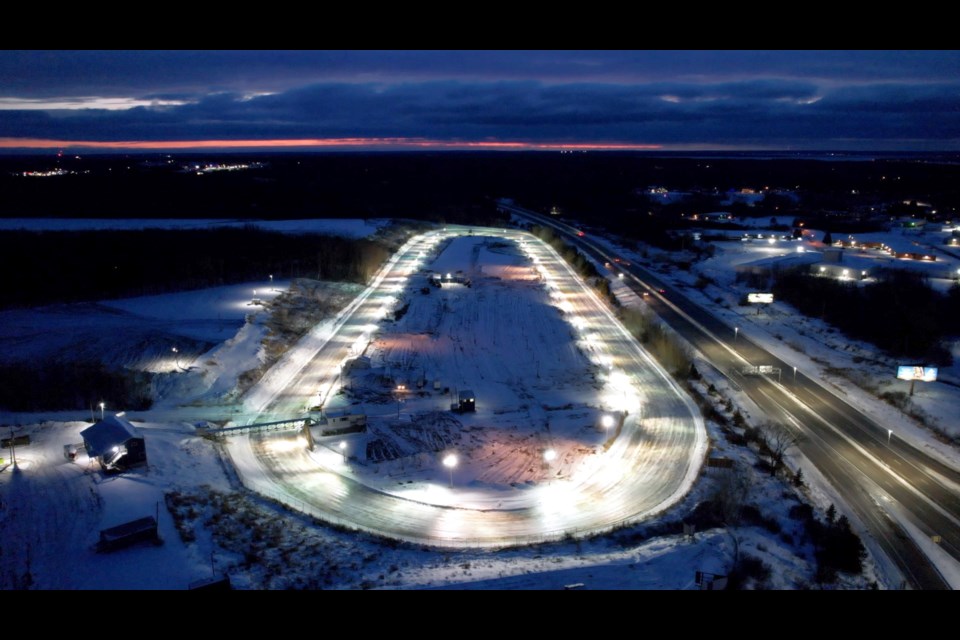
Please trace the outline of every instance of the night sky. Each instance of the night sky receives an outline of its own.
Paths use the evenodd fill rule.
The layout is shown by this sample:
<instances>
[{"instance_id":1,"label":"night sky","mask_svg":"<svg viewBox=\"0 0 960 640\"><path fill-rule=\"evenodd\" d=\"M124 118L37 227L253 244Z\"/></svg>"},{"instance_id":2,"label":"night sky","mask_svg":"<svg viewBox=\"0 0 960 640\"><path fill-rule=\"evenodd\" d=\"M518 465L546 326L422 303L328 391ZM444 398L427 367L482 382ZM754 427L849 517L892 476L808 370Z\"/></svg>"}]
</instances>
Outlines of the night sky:
<instances>
[{"instance_id":1,"label":"night sky","mask_svg":"<svg viewBox=\"0 0 960 640\"><path fill-rule=\"evenodd\" d=\"M50 149L145 150L214 148L309 149L397 149L436 148L523 149L589 148L691 150L960 150L960 51L806 52L682 52L555 52L383 52L1 51L0 56L0 149Z\"/></svg>"}]
</instances>

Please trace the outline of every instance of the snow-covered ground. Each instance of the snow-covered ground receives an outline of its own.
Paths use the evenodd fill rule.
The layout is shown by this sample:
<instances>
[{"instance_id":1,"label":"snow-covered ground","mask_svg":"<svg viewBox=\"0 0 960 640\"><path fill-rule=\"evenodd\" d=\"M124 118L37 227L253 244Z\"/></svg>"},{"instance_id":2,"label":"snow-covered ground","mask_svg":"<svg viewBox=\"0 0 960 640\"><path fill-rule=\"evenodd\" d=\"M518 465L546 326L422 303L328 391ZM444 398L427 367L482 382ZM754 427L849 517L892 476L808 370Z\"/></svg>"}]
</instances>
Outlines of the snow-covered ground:
<instances>
[{"instance_id":1,"label":"snow-covered ground","mask_svg":"<svg viewBox=\"0 0 960 640\"><path fill-rule=\"evenodd\" d=\"M719 528L697 533L693 541L677 533L679 526L711 492L722 471L708 471L676 508L645 523L600 538L500 551L437 551L331 530L242 492L210 440L197 438L192 426L179 422L191 414L172 400L152 412L158 420L136 424L146 439L149 466L107 478L82 453L75 463L63 459L62 445L77 442L86 423L44 423L20 428L34 440L17 451L21 469L0 471L0 538L5 541L0 559L0 587L72 588L178 588L211 575L211 562L240 588L328 587L347 588L556 588L583 583L584 588L693 589L695 571L726 573L733 555L731 534ZM570 341L571 328L565 323L576 300L536 290L521 252L480 239L463 241L434 266L469 271L476 280L489 280L488 287L455 285L424 295L413 285L408 292L408 314L394 323L387 322L371 348L374 365L398 371L412 387L400 399L401 423L436 401L449 403L449 397L420 397L415 390L417 364L458 387L470 383L481 407L511 400L514 415L488 412L485 419L532 423L478 434L476 426L463 434L486 442L474 448L478 460L486 450L517 448L522 427L530 427L535 440L542 439L544 421L554 436L582 439L590 447L603 437L594 425L590 407L561 407L560 388L595 396L598 390L575 380L569 366L591 370L609 364L588 340L532 362L525 352L536 351L537 339ZM787 498L782 483L750 469L754 461L745 449L725 447L714 423L708 424L716 450L736 459L752 476L750 498L763 516L783 522L780 534L759 526L744 525L735 532L742 552L757 558L769 566L769 575L758 583L776 589L813 584L811 549L786 514L795 499ZM462 327L443 325L465 349L470 346L469 314L497 336L508 354L501 367L453 366L432 349L419 350L418 328L438 301L456 306ZM244 285L235 292L210 292L208 307L197 299L184 305L163 296L117 303L123 311L177 323L173 308L191 309L183 318L233 311L235 324L247 313L235 304L246 296ZM231 339L216 346L203 358L221 360L224 393L257 357L263 322L246 322ZM110 554L95 554L92 549L100 529L158 512L163 546L141 545ZM454 472L457 486L472 482L479 487L524 476L540 482L554 471L540 459L541 444L531 446L530 467L464 464ZM519 326L523 306L537 302L554 304L543 312L542 326ZM335 439L318 439L318 455L327 466L344 465ZM558 486L572 471L575 455L557 457L558 479L547 487ZM389 394L378 418L388 423L397 406ZM517 288L523 301L501 300L499 289ZM518 372L530 381L529 388L500 381ZM502 317L494 317L479 297L507 308ZM185 543L163 498L166 493L186 538ZM443 470L434 497L445 495ZM498 469L496 478L480 478L486 468ZM329 336L336 319L318 329ZM281 450L288 437L269 439ZM417 469L403 468L390 471L416 475ZM600 396L614 402L622 391ZM558 387L543 382L556 373ZM375 422L378 404L369 405ZM520 395L532 391L538 402ZM843 582L847 586L862 586L865 582Z\"/></svg>"},{"instance_id":2,"label":"snow-covered ground","mask_svg":"<svg viewBox=\"0 0 960 640\"><path fill-rule=\"evenodd\" d=\"M894 437L900 436L956 465L960 463L960 454L954 446L946 446L935 434L902 411L876 397L886 391L908 392L910 383L895 378L897 365L906 363L877 353L876 348L866 343L850 339L820 320L798 314L790 305L778 301L763 307L759 316L755 306L741 307L738 302L752 288L736 281L736 267L769 257L793 255L800 246L808 253L823 250L818 231L816 241L792 242L715 242L715 255L695 264L688 272L674 265L685 257L648 248L646 259L612 241L599 240L621 255L646 265L684 289L687 296L730 324L739 327L742 334L755 339L781 359L797 366L798 372L828 383L839 395L884 423L893 431ZM955 358L953 366L940 368L940 383L917 383L912 403L927 416L928 423L954 437L960 436L960 417L955 408L960 402L960 358ZM914 261L899 260L897 266L923 269L927 265ZM713 281L701 290L694 286L701 275ZM895 231L886 235L887 241L901 234ZM883 256L869 260L886 262L890 259ZM954 342L953 351L960 354L960 347ZM954 281L946 281L945 286L952 286Z\"/></svg>"},{"instance_id":3,"label":"snow-covered ground","mask_svg":"<svg viewBox=\"0 0 960 640\"><path fill-rule=\"evenodd\" d=\"M703 426L695 407L668 375L644 353L606 307L550 247L528 234L514 231L451 229L412 238L338 323L336 333L310 336L287 353L291 374L265 376L249 393L244 406L263 413L258 422L288 418L314 400L332 414L342 409L368 416L368 433L323 439L315 428L318 450L308 454L297 440L230 438L228 450L246 486L325 518L407 540L445 545L499 545L592 532L650 516L679 499L691 485L704 452ZM465 390L475 391L477 413L451 415L450 406ZM351 356L369 355L370 369L341 372ZM428 270L444 275L439 290L428 284ZM441 463L451 454L458 459L452 472ZM610 432L603 432L603 413L611 414Z\"/></svg>"},{"instance_id":4,"label":"snow-covered ground","mask_svg":"<svg viewBox=\"0 0 960 640\"><path fill-rule=\"evenodd\" d=\"M165 401L177 403L201 397L222 397L235 387L239 373L258 365L267 316L264 305L289 288L290 281L259 281L176 293L91 303L56 305L32 309L0 312L0 344L3 362L53 361L58 362L101 362L110 367L125 368L159 374L154 380L155 395L161 407ZM0 410L0 419L20 422L21 418L13 418ZM110 397L103 399L112 405Z\"/></svg>"},{"instance_id":5,"label":"snow-covered ground","mask_svg":"<svg viewBox=\"0 0 960 640\"><path fill-rule=\"evenodd\" d=\"M0 218L0 231L18 230L69 231L164 229L180 230L254 226L262 229L287 233L312 233L357 238L369 237L389 223L390 219L307 219L285 220L235 220L213 219L166 219L144 218L107 219L91 218Z\"/></svg>"},{"instance_id":6,"label":"snow-covered ground","mask_svg":"<svg viewBox=\"0 0 960 640\"><path fill-rule=\"evenodd\" d=\"M951 382L919 383L907 411L922 414L926 425L880 399L878 395L886 391L908 392L909 382L895 379L897 361L878 354L872 345L848 339L822 321L798 314L789 305L779 302L764 306L759 316L754 307L739 307L738 302L750 288L736 281L735 266L756 260L795 252L797 243L809 252L823 248L816 242L716 242L716 255L693 265L688 272L675 265L683 256L648 248L640 255L626 248L616 240L594 237L595 241L622 256L650 268L685 290L685 294L787 363L794 363L798 372L822 382L835 393L887 428L893 437L898 437L955 467L960 466L960 450L953 444L945 442L930 426L955 438L960 434L960 414L955 410L960 402L960 361L955 360L953 366L941 369L941 377ZM901 523L928 555L951 586L959 588L960 565L903 518ZM842 505L842 499L823 477L807 465L811 498L822 508L831 503ZM749 406L748 415L761 416L761 412L742 394L731 393L742 406ZM702 288L693 286L701 276L708 276L713 282ZM631 297L612 279L616 291L626 300ZM788 455L794 469L804 462ZM719 387L725 386L721 376L712 381ZM921 264L914 261L898 261L920 268ZM892 576L898 575L893 567L885 569ZM788 380L793 371L783 371L783 377Z\"/></svg>"},{"instance_id":7,"label":"snow-covered ground","mask_svg":"<svg viewBox=\"0 0 960 640\"><path fill-rule=\"evenodd\" d=\"M0 565L0 589L30 586L43 589L183 589L191 581L210 577L210 544L202 542L187 548L179 539L172 519L164 505L164 491L176 486L228 488L216 454L208 442L199 440L188 425L137 424L146 439L150 467L115 476L103 476L98 465L81 453L73 463L63 457L63 445L82 441L79 434L89 423L43 423L22 428L18 433L31 436L32 444L17 448L18 471L9 466L0 475L0 533L4 541ZM143 544L111 553L96 553L95 548L101 530L141 517L157 515L162 545Z\"/></svg>"},{"instance_id":8,"label":"snow-covered ground","mask_svg":"<svg viewBox=\"0 0 960 640\"><path fill-rule=\"evenodd\" d=\"M503 485L543 481L547 476L566 477L609 436L598 428L602 413L600 369L577 347L576 336L558 308L552 305L536 271L515 244L482 237L454 238L429 268L442 274L462 272L472 279L472 287L450 283L425 295L417 291L404 300L409 309L398 322L387 322L367 352L374 368L369 374L353 374L349 389L327 407L330 412L345 409L366 413L372 429L353 444L362 460L373 451L381 473L388 473L394 483L413 479L422 474L393 468L426 462L407 458L423 452L423 443L396 436L404 431L402 421L448 411L461 389L474 392L481 415L460 415L444 424L462 457L456 474L460 482ZM384 375L407 389L398 394L374 379ZM542 452L553 449L557 460L546 466ZM437 384L450 393L436 393L433 387Z\"/></svg>"},{"instance_id":9,"label":"snow-covered ground","mask_svg":"<svg viewBox=\"0 0 960 640\"><path fill-rule=\"evenodd\" d=\"M195 437L191 426L180 424L135 423L145 440L150 464L117 476L105 476L82 452L74 462L63 459L63 444L79 442L79 433L88 423L45 423L22 428L19 433L31 435L32 443L17 449L20 471L0 471L0 536L4 541L0 555L0 590L21 587L48 589L181 589L216 572L228 574L236 588L346 588L560 589L572 584L587 589L696 589L695 571L726 575L733 559L733 534L738 538L741 556L752 556L767 565L767 576L747 585L786 589L814 585L812 550L799 523L787 515L798 499L779 481L751 469L752 455L741 447L725 446L715 424L710 423L711 437L719 446L718 452L736 459L751 479L748 499L763 517L780 525L745 523L731 533L723 529L696 530L693 539L680 534L680 522L691 520L698 504L710 496L725 470L710 470L676 509L652 521L598 538L505 550L437 550L380 540L354 532L333 530L239 490L210 440ZM158 513L162 545L143 543L111 553L95 553L99 530L137 518ZM873 577L868 568L866 579L842 579L839 586L861 588Z\"/></svg>"}]
</instances>

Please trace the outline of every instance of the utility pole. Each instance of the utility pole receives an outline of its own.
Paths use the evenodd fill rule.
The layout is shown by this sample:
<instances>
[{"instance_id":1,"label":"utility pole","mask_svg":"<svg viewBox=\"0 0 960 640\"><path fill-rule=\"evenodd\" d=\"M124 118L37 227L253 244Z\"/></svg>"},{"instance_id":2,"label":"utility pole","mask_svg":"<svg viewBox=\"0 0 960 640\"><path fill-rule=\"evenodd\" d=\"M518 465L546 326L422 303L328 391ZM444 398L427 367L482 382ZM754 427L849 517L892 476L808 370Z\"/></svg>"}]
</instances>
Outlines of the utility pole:
<instances>
[{"instance_id":1,"label":"utility pole","mask_svg":"<svg viewBox=\"0 0 960 640\"><path fill-rule=\"evenodd\" d=\"M16 457L15 452L15 443L14 428L12 425L10 428L10 439L11 457L14 470L18 469Z\"/></svg>"}]
</instances>

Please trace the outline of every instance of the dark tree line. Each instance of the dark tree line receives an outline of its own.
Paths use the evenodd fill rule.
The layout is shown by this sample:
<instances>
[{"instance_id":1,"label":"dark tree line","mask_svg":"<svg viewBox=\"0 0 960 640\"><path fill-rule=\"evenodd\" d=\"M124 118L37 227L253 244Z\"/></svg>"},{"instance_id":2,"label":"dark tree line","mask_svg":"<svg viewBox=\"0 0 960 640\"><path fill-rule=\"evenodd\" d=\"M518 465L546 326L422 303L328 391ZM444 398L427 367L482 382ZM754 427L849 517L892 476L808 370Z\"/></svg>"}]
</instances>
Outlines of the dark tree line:
<instances>
[{"instance_id":1,"label":"dark tree line","mask_svg":"<svg viewBox=\"0 0 960 640\"><path fill-rule=\"evenodd\" d=\"M942 340L957 333L960 322L960 287L953 286L947 294L942 294L929 287L920 276L900 270L889 270L878 274L879 282L867 286L795 272L781 273L775 276L772 290L778 298L788 302L807 315L822 318L851 337L868 341L896 356L942 364L949 363L949 355L941 345Z\"/></svg>"},{"instance_id":2,"label":"dark tree line","mask_svg":"<svg viewBox=\"0 0 960 640\"><path fill-rule=\"evenodd\" d=\"M277 279L300 277L339 281L366 282L389 255L389 249L379 241L315 235L290 235L247 227L192 230L163 230L72 232L39 232L13 231L0 233L0 240L4 248L1 259L6 282L0 304L2 308L105 299L215 286L253 280L264 280L271 274Z\"/></svg>"},{"instance_id":3,"label":"dark tree line","mask_svg":"<svg viewBox=\"0 0 960 640\"><path fill-rule=\"evenodd\" d=\"M61 410L74 409L78 410L95 409L99 416L98 403L106 399L114 408L120 406L126 409L141 410L149 408L152 403L150 384L152 374L133 370L114 370L100 363L49 360L40 362L23 362L0 365L0 406L10 411Z\"/></svg>"},{"instance_id":4,"label":"dark tree line","mask_svg":"<svg viewBox=\"0 0 960 640\"><path fill-rule=\"evenodd\" d=\"M538 225L532 225L529 231L548 244L569 264L573 267L582 278L598 278L600 274L590 260L574 247L568 244L550 228Z\"/></svg>"}]
</instances>

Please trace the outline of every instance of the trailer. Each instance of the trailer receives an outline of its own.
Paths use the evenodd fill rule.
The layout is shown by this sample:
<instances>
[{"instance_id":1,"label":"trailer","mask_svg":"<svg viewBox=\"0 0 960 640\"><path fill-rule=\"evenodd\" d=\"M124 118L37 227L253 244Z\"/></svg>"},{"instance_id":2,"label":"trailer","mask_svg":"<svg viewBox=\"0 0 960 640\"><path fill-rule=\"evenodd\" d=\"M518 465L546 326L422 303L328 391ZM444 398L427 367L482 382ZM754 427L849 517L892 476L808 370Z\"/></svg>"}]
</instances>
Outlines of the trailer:
<instances>
[{"instance_id":1,"label":"trailer","mask_svg":"<svg viewBox=\"0 0 960 640\"><path fill-rule=\"evenodd\" d=\"M148 541L158 544L163 543L158 533L158 526L156 518L152 516L147 516L100 531L100 537L97 546L97 552L109 552L128 547L139 542Z\"/></svg>"}]
</instances>

